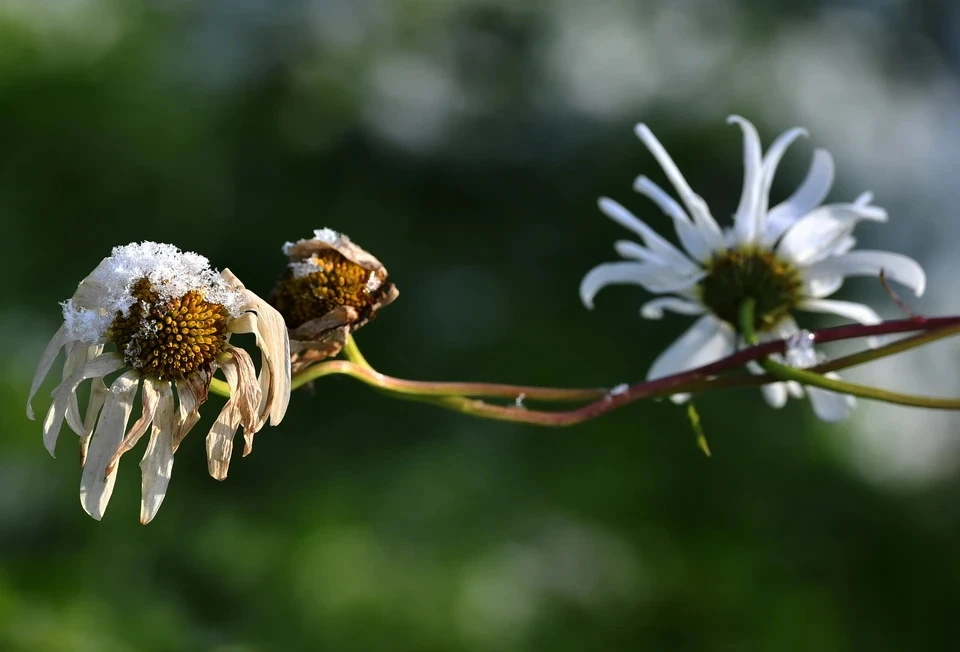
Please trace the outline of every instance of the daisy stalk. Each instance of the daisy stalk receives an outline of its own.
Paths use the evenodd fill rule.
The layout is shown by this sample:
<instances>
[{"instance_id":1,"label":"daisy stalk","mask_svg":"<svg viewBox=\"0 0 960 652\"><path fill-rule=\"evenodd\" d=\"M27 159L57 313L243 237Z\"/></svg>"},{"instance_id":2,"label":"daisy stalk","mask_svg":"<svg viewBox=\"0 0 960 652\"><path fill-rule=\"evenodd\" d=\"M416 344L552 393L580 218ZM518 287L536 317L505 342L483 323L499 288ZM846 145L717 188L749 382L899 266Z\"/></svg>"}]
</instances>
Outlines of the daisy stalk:
<instances>
[{"instance_id":1,"label":"daisy stalk","mask_svg":"<svg viewBox=\"0 0 960 652\"><path fill-rule=\"evenodd\" d=\"M923 332L885 345L838 358L803 371L768 360L770 355L784 353L791 344L785 339L755 343L716 362L669 376L637 383L615 393L605 389L573 389L486 383L419 381L396 378L380 373L366 360L352 336L347 338L343 351L347 360L329 360L309 367L293 377L290 387L297 388L326 376L347 375L394 398L423 402L474 417L552 427L572 426L593 419L638 400L663 398L680 392L698 394L715 390L753 387L788 380L824 389L902 405L938 409L960 409L960 400L906 395L829 379L821 374L845 369L907 351L960 333L960 315L931 318L918 317L869 325L851 325L826 328L809 333L811 341L819 344L918 331ZM557 411L533 410L516 404L508 405L491 404L477 398L498 398L513 402L521 395L532 401L557 402L591 401L576 409ZM755 360L769 372L765 375L732 374ZM210 387L210 392L229 397L229 387L215 379ZM755 333L746 330L744 339L756 341ZM743 308L748 319L751 307Z\"/></svg>"}]
</instances>

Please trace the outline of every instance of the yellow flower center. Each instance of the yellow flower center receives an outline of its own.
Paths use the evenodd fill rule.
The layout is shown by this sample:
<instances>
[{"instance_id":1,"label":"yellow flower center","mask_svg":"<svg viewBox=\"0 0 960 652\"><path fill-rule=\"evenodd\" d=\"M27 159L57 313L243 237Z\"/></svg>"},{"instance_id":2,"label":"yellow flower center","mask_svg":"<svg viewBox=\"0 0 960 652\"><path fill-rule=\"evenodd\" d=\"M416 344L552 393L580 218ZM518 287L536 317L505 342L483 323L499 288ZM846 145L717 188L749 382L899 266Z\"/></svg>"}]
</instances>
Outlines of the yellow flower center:
<instances>
[{"instance_id":1,"label":"yellow flower center","mask_svg":"<svg viewBox=\"0 0 960 652\"><path fill-rule=\"evenodd\" d=\"M788 314L801 300L802 281L798 270L791 264L779 258L771 251L756 247L740 247L716 255L707 264L708 275L700 282L699 287L701 301L712 313L735 327L738 323L740 306L744 300L752 297L756 302L754 327L759 331L769 330Z\"/></svg>"},{"instance_id":2,"label":"yellow flower center","mask_svg":"<svg viewBox=\"0 0 960 652\"><path fill-rule=\"evenodd\" d=\"M202 292L190 291L178 298L162 298L148 279L142 278L134 284L131 294L136 300L125 317L119 311L111 326L110 335L127 364L147 376L162 380L178 380L198 371L208 371L216 356L222 351L227 339L227 321L230 313L223 305L206 301Z\"/></svg>"},{"instance_id":3,"label":"yellow flower center","mask_svg":"<svg viewBox=\"0 0 960 652\"><path fill-rule=\"evenodd\" d=\"M383 283L385 275L381 275L349 260L338 252L331 249L314 254L308 260L293 263L297 271L289 267L277 284L268 300L285 319L288 328L296 328L309 321L322 317L335 308L346 305L356 308L363 319L388 284Z\"/></svg>"}]
</instances>

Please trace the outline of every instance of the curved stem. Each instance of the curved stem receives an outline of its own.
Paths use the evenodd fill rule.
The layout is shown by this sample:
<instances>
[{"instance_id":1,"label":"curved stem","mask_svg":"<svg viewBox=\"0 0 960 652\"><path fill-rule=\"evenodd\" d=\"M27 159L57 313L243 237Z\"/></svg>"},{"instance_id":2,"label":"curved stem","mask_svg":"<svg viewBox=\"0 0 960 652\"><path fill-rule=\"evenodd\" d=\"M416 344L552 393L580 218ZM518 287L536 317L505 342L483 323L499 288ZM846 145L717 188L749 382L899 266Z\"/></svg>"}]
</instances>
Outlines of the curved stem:
<instances>
[{"instance_id":1,"label":"curved stem","mask_svg":"<svg viewBox=\"0 0 960 652\"><path fill-rule=\"evenodd\" d=\"M343 349L343 353L347 359L362 367L373 370L373 367L367 361L361 352L352 334L348 334Z\"/></svg>"},{"instance_id":2,"label":"curved stem","mask_svg":"<svg viewBox=\"0 0 960 652\"><path fill-rule=\"evenodd\" d=\"M779 380L792 380L807 385L817 387L835 392L901 405L940 409L960 409L960 399L948 399L904 394L829 378L810 370L800 369L778 363L768 358L764 358L757 361L763 368ZM741 333L748 344L758 344L758 338L754 327L755 311L755 300L749 299L741 303L739 319Z\"/></svg>"},{"instance_id":3,"label":"curved stem","mask_svg":"<svg viewBox=\"0 0 960 652\"><path fill-rule=\"evenodd\" d=\"M365 360L352 337L348 338L343 350L352 367L337 365L331 366L335 361L322 362L309 367L297 375L291 383L291 388L295 389L313 380L332 373L345 373L376 387L398 395L430 397L462 397L466 396L513 399L522 398L534 401L572 402L598 399L609 391L602 388L571 389L487 383L416 381L388 376L377 371ZM358 376L357 369L363 370L363 374Z\"/></svg>"},{"instance_id":4,"label":"curved stem","mask_svg":"<svg viewBox=\"0 0 960 652\"><path fill-rule=\"evenodd\" d=\"M350 337L343 352L354 361L329 361L313 365L293 379L293 389L327 375L344 374L399 398L424 402L477 417L545 426L566 426L581 423L638 400L688 392L699 393L709 390L757 386L776 381L780 376L770 374L761 376L743 375L716 377L720 374L741 368L744 363L785 351L786 341L778 340L750 346L714 363L659 379L637 383L615 394L599 389L561 389L477 383L438 383L397 379L379 373L368 364ZM915 318L872 325L850 325L823 329L812 334L816 343L824 343L856 338L921 330L926 332L874 349L843 357L807 370L816 380L828 380L816 373L842 369L904 351L960 333L960 316L935 318ZM522 393L532 400L557 401L594 400L574 410L549 412L526 409L520 406L493 405L466 397L473 396L516 398ZM933 399L888 393L909 399L899 404L945 409L957 409L960 402L949 399ZM229 388L225 382L215 378L209 387L212 393L229 397ZM849 383L843 389L833 390L851 394ZM800 382L817 385L809 379Z\"/></svg>"}]
</instances>

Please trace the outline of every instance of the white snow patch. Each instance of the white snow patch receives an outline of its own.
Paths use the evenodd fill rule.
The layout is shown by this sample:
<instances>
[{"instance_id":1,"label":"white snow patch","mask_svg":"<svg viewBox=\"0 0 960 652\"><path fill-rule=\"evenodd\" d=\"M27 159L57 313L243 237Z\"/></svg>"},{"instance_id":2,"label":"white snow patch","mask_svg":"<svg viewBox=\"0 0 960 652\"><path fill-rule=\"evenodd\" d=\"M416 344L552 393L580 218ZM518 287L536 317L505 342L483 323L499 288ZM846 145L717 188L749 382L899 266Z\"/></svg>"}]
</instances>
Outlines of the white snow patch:
<instances>
[{"instance_id":1,"label":"white snow patch","mask_svg":"<svg viewBox=\"0 0 960 652\"><path fill-rule=\"evenodd\" d=\"M382 281L377 275L374 271L371 271L366 282L365 286L367 291L372 293L379 289L382 285Z\"/></svg>"},{"instance_id":2,"label":"white snow patch","mask_svg":"<svg viewBox=\"0 0 960 652\"><path fill-rule=\"evenodd\" d=\"M289 267L295 279L296 278L301 278L312 274L322 270L315 257L312 257L308 259L300 261L296 261L289 263Z\"/></svg>"},{"instance_id":3,"label":"white snow patch","mask_svg":"<svg viewBox=\"0 0 960 652\"><path fill-rule=\"evenodd\" d=\"M332 229L324 227L324 228L314 230L314 236L312 240L320 241L335 247L340 245L342 235L336 231ZM287 241L282 247L282 251L284 255L288 255L293 247L307 240L301 240L296 243Z\"/></svg>"},{"instance_id":4,"label":"white snow patch","mask_svg":"<svg viewBox=\"0 0 960 652\"><path fill-rule=\"evenodd\" d=\"M142 278L146 278L163 300L180 298L190 291L202 292L206 301L222 305L234 316L239 316L244 303L241 294L228 286L218 272L210 267L208 259L196 253L183 252L174 245L145 241L114 248L109 257L105 258L83 282L74 297L62 303L64 321L71 338L78 341L93 342L106 342L108 331L118 312L127 315L131 306L138 300L131 295L132 286Z\"/></svg>"}]
</instances>

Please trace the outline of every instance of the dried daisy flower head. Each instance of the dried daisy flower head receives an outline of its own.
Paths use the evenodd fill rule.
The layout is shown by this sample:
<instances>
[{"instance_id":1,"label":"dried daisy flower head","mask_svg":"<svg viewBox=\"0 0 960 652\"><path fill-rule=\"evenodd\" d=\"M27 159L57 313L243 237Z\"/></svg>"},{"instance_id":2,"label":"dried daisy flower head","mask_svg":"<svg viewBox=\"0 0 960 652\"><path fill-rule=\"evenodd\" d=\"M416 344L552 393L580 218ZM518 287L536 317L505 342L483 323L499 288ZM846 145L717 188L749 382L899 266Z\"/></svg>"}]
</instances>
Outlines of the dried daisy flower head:
<instances>
[{"instance_id":1,"label":"dried daisy flower head","mask_svg":"<svg viewBox=\"0 0 960 652\"><path fill-rule=\"evenodd\" d=\"M81 505L93 518L101 519L114 488L119 460L151 428L151 436L141 463L142 477L141 523L150 522L166 494L176 449L198 419L215 369L222 370L232 392L209 433L206 444L209 471L217 480L226 477L235 433L240 425L244 427L245 455L250 451L253 435L269 421L274 426L284 417L290 394L289 344L283 321L277 311L248 289L227 269L218 274L201 255L182 252L172 245L144 242L117 247L79 285L73 297L62 303L64 322L44 351L30 390L26 414L34 419L31 401L62 348L66 355L60 382L43 424L44 444L52 456L63 421L80 437L82 466ZM259 378L250 354L228 342L233 333L254 333L262 361ZM78 388L87 380L92 382L84 416L79 411ZM142 397L142 415L128 428L138 388Z\"/></svg>"},{"instance_id":2,"label":"dried daisy flower head","mask_svg":"<svg viewBox=\"0 0 960 652\"><path fill-rule=\"evenodd\" d=\"M360 328L376 315L378 310L394 301L399 293L396 287L387 281L388 271L374 256L352 242L345 236L325 227L315 231L313 238L285 244L282 251L290 258L287 267L268 299L284 318L289 329L294 372L340 352L348 334Z\"/></svg>"}]
</instances>

